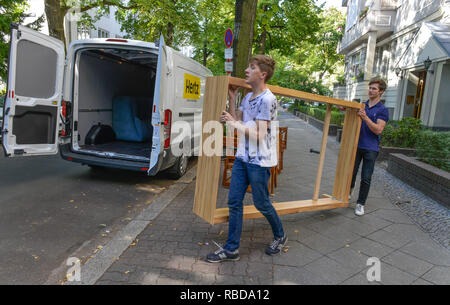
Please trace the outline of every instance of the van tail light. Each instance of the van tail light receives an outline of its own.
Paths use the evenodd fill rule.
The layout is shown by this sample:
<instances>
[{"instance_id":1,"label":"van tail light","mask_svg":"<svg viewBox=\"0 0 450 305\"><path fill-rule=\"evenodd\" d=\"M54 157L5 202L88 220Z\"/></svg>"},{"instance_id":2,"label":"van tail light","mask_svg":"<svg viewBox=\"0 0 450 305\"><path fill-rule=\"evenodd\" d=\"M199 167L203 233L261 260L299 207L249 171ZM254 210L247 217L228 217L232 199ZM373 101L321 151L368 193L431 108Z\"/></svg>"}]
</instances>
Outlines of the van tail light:
<instances>
[{"instance_id":1,"label":"van tail light","mask_svg":"<svg viewBox=\"0 0 450 305\"><path fill-rule=\"evenodd\" d=\"M63 136L69 136L70 134L70 120L71 106L70 102L69 102L62 100L61 106L62 128L60 132L60 135Z\"/></svg>"},{"instance_id":2,"label":"van tail light","mask_svg":"<svg viewBox=\"0 0 450 305\"><path fill-rule=\"evenodd\" d=\"M165 110L164 129L164 148L168 148L170 147L171 129L172 114L171 110L167 110L169 109Z\"/></svg>"}]
</instances>

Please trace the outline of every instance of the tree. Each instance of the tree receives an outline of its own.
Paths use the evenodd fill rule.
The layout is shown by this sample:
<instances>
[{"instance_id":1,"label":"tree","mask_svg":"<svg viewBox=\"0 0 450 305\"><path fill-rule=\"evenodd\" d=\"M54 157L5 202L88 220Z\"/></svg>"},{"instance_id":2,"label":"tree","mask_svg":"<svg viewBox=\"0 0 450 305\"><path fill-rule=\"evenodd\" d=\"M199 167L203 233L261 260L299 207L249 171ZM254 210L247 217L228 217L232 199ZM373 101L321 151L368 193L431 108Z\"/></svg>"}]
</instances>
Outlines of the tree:
<instances>
[{"instance_id":1,"label":"tree","mask_svg":"<svg viewBox=\"0 0 450 305\"><path fill-rule=\"evenodd\" d=\"M320 11L320 7L316 6L314 0L292 0L288 1L268 0L259 0L257 19L255 33L256 37L254 46L258 53L263 54L268 53L272 50L278 50L285 55L293 55L296 49L305 42L309 42L314 43L315 39L313 34L318 30L320 20L318 15Z\"/></svg>"},{"instance_id":2,"label":"tree","mask_svg":"<svg viewBox=\"0 0 450 305\"><path fill-rule=\"evenodd\" d=\"M155 1L139 0L135 0L135 8L128 10L121 10L118 15L118 19L122 24L122 29L126 31L131 38L147 41L155 41L163 34L166 44L170 46L184 45L188 42L191 31L198 26L197 17L195 11L198 1L194 0L159 0Z\"/></svg>"},{"instance_id":3,"label":"tree","mask_svg":"<svg viewBox=\"0 0 450 305\"><path fill-rule=\"evenodd\" d=\"M212 71L216 75L224 74L224 35L227 28L231 28L234 21L234 0L197 0L196 16L198 16L198 24L192 30L189 44L194 47L194 58Z\"/></svg>"},{"instance_id":4,"label":"tree","mask_svg":"<svg viewBox=\"0 0 450 305\"><path fill-rule=\"evenodd\" d=\"M308 41L303 41L291 55L285 54L284 50L275 50L270 53L277 60L277 67L272 82L282 86L323 95L330 95L331 93L329 80L336 77L343 66L344 56L340 55L336 53L338 43L344 33L343 28L345 24L345 18L337 9L331 9L322 12L317 16L320 21L316 31L309 34L313 37Z\"/></svg>"},{"instance_id":5,"label":"tree","mask_svg":"<svg viewBox=\"0 0 450 305\"><path fill-rule=\"evenodd\" d=\"M0 7L0 77L2 82L6 82L7 75L7 71L10 33L11 32L10 27L11 23L22 24L27 16L28 17L25 13L29 6L26 0L2 0ZM35 30L39 30L42 26L44 20L44 16L40 16L38 19L33 22L25 25Z\"/></svg>"},{"instance_id":6,"label":"tree","mask_svg":"<svg viewBox=\"0 0 450 305\"><path fill-rule=\"evenodd\" d=\"M234 58L233 65L233 75L237 77L244 78L247 65L252 53L252 49L254 32L254 23L255 25L257 6L258 0L236 0L235 9L235 16L233 58Z\"/></svg>"},{"instance_id":7,"label":"tree","mask_svg":"<svg viewBox=\"0 0 450 305\"><path fill-rule=\"evenodd\" d=\"M306 54L304 58L304 64L308 66L310 71L319 73L319 79L323 78L325 74L333 75L339 66L344 64L344 56L337 54L337 50L338 44L344 33L345 19L341 12L334 8L330 9L322 12L319 16L321 21L318 29L315 34L315 43L307 43L299 50Z\"/></svg>"},{"instance_id":8,"label":"tree","mask_svg":"<svg viewBox=\"0 0 450 305\"><path fill-rule=\"evenodd\" d=\"M115 6L126 10L131 9L136 7L135 1L130 0L127 6L124 0L45 0L45 12L48 23L49 35L63 41L66 46L66 41L64 31L64 17L69 13L83 13L84 22L88 22L91 18L86 12L94 8L99 8L96 18L109 11L109 6Z\"/></svg>"}]
</instances>

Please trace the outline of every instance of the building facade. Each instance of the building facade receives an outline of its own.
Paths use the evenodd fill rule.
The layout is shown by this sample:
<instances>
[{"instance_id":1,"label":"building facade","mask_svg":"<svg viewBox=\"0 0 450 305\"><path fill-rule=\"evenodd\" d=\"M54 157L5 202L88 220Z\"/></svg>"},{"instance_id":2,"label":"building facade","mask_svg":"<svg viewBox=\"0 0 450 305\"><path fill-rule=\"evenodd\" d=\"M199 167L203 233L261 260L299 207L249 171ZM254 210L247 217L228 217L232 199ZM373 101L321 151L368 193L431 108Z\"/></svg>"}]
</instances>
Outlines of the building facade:
<instances>
[{"instance_id":1,"label":"building facade","mask_svg":"<svg viewBox=\"0 0 450 305\"><path fill-rule=\"evenodd\" d=\"M446 119L450 114L450 0L343 0L342 5L347 7L347 17L345 33L338 47L338 53L345 56L345 83L335 86L333 95L338 98L363 102L368 99L368 81L374 77L379 77L387 81L388 87L382 98L385 105L389 110L391 119L398 120L404 117L415 117L421 119L424 125L438 129L450 129L450 120Z\"/></svg>"}]
</instances>

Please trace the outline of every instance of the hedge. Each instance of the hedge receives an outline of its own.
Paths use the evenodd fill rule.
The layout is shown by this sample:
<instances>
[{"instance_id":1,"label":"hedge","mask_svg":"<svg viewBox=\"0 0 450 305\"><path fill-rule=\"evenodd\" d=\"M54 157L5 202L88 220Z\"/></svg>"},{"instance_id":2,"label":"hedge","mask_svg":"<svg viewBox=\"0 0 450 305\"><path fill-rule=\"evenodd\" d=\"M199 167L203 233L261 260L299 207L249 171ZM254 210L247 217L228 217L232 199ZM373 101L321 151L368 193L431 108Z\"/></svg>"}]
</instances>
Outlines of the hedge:
<instances>
[{"instance_id":1,"label":"hedge","mask_svg":"<svg viewBox=\"0 0 450 305\"><path fill-rule=\"evenodd\" d=\"M326 110L315 107L312 107L304 105L297 106L297 110L308 115L313 117L319 120L324 121L326 112ZM330 123L333 124L337 125L342 126L345 118L345 114L338 111L332 111L331 114L331 118Z\"/></svg>"},{"instance_id":2,"label":"hedge","mask_svg":"<svg viewBox=\"0 0 450 305\"><path fill-rule=\"evenodd\" d=\"M399 121L389 121L383 131L381 138L381 145L383 146L407 148L415 148L416 150L417 157L422 161L446 171L450 171L449 165L450 155L450 132L441 132L430 130L423 126L419 119L411 118L404 118Z\"/></svg>"}]
</instances>

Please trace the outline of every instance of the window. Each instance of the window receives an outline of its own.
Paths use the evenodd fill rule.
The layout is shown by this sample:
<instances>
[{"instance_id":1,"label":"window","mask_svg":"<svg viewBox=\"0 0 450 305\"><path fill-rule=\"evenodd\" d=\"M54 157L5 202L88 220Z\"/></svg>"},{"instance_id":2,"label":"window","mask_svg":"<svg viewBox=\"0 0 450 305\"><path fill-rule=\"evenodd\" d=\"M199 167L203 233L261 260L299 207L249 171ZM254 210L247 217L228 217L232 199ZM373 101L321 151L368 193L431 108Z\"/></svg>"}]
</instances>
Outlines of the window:
<instances>
[{"instance_id":1,"label":"window","mask_svg":"<svg viewBox=\"0 0 450 305\"><path fill-rule=\"evenodd\" d=\"M364 73L364 68L366 53L365 55L366 50L364 49L352 55L349 60L348 69L348 74L350 78L355 77L355 78L362 77Z\"/></svg>"},{"instance_id":2,"label":"window","mask_svg":"<svg viewBox=\"0 0 450 305\"><path fill-rule=\"evenodd\" d=\"M77 39L89 39L91 35L90 34L90 29L85 25L81 24L78 26L77 33Z\"/></svg>"},{"instance_id":3,"label":"window","mask_svg":"<svg viewBox=\"0 0 450 305\"><path fill-rule=\"evenodd\" d=\"M56 71L58 55L53 49L44 46L27 40L21 39L17 45L17 51L15 83L15 91L17 96L22 96L40 98L50 98L55 94L56 84Z\"/></svg>"},{"instance_id":4,"label":"window","mask_svg":"<svg viewBox=\"0 0 450 305\"><path fill-rule=\"evenodd\" d=\"M108 38L109 36L109 32L100 28L98 28L98 38Z\"/></svg>"}]
</instances>

